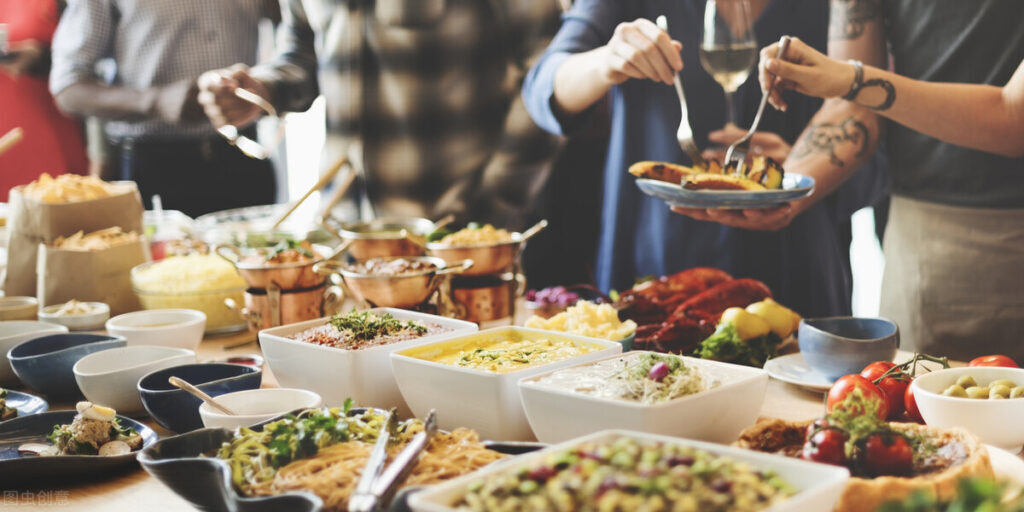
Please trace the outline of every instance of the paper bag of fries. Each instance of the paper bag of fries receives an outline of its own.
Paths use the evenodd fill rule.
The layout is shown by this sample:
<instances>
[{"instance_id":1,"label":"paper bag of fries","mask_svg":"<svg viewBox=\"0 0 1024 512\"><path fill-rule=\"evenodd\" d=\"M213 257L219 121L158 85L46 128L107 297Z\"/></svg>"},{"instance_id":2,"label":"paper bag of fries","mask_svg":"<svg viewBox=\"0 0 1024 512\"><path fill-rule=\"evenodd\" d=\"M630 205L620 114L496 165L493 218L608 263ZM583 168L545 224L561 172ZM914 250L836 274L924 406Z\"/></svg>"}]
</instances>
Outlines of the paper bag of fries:
<instances>
[{"instance_id":1,"label":"paper bag of fries","mask_svg":"<svg viewBox=\"0 0 1024 512\"><path fill-rule=\"evenodd\" d=\"M51 244L39 244L38 249L38 299L41 306L64 303L70 300L105 302L110 306L111 314L115 315L141 309L141 305L132 288L130 273L131 269L147 260L144 243L135 232L124 232L118 226L87 234L80 231L68 237L60 237Z\"/></svg>"},{"instance_id":2,"label":"paper bag of fries","mask_svg":"<svg viewBox=\"0 0 1024 512\"><path fill-rule=\"evenodd\" d=\"M27 185L15 187L10 192L8 226L9 231L8 266L5 282L5 293L10 296L19 295L35 296L37 292L37 260L39 244L51 243L61 236L69 236L79 231L88 233L111 227L119 227L125 231L142 232L142 202L134 182L104 182L96 178L65 174L53 179L45 174L37 180Z\"/></svg>"}]
</instances>

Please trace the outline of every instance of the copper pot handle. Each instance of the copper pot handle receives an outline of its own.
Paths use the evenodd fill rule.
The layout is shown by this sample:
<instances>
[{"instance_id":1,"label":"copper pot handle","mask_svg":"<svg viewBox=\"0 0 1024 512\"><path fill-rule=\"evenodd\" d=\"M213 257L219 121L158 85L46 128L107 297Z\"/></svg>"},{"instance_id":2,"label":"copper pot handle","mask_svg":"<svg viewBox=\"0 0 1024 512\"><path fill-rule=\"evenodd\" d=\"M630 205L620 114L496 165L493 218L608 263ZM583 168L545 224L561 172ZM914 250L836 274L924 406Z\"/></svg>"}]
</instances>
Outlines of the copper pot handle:
<instances>
[{"instance_id":1,"label":"copper pot handle","mask_svg":"<svg viewBox=\"0 0 1024 512\"><path fill-rule=\"evenodd\" d=\"M257 312L250 312L247 308L239 306L236 301L231 298L224 298L224 306L233 311L246 321L250 330L259 330L261 326L262 320L260 316Z\"/></svg>"},{"instance_id":2,"label":"copper pot handle","mask_svg":"<svg viewBox=\"0 0 1024 512\"><path fill-rule=\"evenodd\" d=\"M543 219L522 233L520 237L520 242L525 242L537 234L542 230L548 226L548 221L545 219Z\"/></svg>"},{"instance_id":3,"label":"copper pot handle","mask_svg":"<svg viewBox=\"0 0 1024 512\"><path fill-rule=\"evenodd\" d=\"M327 259L316 263L312 267L315 274L329 276L338 273L341 268L341 263L331 259Z\"/></svg>"},{"instance_id":4,"label":"copper pot handle","mask_svg":"<svg viewBox=\"0 0 1024 512\"><path fill-rule=\"evenodd\" d=\"M340 309L346 295L343 285L333 285L326 288L324 292L324 297L323 312L324 316L331 316L337 313Z\"/></svg>"},{"instance_id":5,"label":"copper pot handle","mask_svg":"<svg viewBox=\"0 0 1024 512\"><path fill-rule=\"evenodd\" d=\"M459 274L464 272L473 266L474 264L473 260L469 259L465 259L456 266L447 267L440 269L435 272L435 276L436 275Z\"/></svg>"},{"instance_id":6,"label":"copper pot handle","mask_svg":"<svg viewBox=\"0 0 1024 512\"><path fill-rule=\"evenodd\" d=\"M216 254L233 265L231 266L237 266L237 264L240 260L242 256L240 249L239 249L233 245L227 244L217 244L214 249L215 254ZM223 253L224 250L228 251L236 257L234 259Z\"/></svg>"}]
</instances>

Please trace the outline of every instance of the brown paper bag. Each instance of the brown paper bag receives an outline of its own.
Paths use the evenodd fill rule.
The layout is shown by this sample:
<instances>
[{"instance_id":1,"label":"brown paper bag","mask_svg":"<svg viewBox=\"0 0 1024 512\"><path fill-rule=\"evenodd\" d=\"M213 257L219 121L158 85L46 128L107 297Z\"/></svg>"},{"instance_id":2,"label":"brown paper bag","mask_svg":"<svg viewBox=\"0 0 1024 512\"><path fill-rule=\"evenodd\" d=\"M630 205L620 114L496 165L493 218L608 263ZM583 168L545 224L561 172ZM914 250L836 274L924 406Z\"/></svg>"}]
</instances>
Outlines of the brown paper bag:
<instances>
[{"instance_id":1,"label":"brown paper bag","mask_svg":"<svg viewBox=\"0 0 1024 512\"><path fill-rule=\"evenodd\" d=\"M71 300L104 302L109 305L112 316L141 309L141 305L132 287L130 276L131 268L147 261L143 240L138 240L101 250L87 251L61 249L42 244L38 245L38 299L41 306L60 304Z\"/></svg>"},{"instance_id":2,"label":"brown paper bag","mask_svg":"<svg viewBox=\"0 0 1024 512\"><path fill-rule=\"evenodd\" d=\"M70 203L50 204L27 198L22 194L22 185L10 190L8 227L9 231L8 264L4 290L7 296L35 296L37 285L37 268L38 244L51 242L60 236L69 236L78 231L91 232L119 225L125 231L143 232L142 216L143 210L140 195L134 182L121 182L120 185L128 187L125 193L98 199Z\"/></svg>"}]
</instances>

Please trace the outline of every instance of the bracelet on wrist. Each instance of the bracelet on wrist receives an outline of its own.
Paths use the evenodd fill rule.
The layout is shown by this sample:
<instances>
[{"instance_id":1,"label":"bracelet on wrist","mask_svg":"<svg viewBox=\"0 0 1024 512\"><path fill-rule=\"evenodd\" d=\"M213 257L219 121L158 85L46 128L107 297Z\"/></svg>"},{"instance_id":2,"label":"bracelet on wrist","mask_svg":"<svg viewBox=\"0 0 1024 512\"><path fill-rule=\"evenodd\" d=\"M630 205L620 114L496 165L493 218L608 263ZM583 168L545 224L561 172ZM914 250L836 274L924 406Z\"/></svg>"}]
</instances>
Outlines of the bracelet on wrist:
<instances>
[{"instance_id":1,"label":"bracelet on wrist","mask_svg":"<svg viewBox=\"0 0 1024 512\"><path fill-rule=\"evenodd\" d=\"M862 62L857 60L847 61L854 66L855 75L849 91L841 98L848 101L852 101L856 98L863 86L864 71Z\"/></svg>"}]
</instances>

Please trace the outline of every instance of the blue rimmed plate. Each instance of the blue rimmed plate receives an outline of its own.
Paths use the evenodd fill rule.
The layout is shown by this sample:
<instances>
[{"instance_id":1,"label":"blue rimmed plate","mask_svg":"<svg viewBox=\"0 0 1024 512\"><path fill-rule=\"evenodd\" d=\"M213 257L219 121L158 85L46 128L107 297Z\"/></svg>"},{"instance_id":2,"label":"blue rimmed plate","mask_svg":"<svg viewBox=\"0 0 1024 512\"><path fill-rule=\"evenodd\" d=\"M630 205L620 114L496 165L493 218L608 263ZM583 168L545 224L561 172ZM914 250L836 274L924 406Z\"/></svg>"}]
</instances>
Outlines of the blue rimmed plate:
<instances>
[{"instance_id":1,"label":"blue rimmed plate","mask_svg":"<svg viewBox=\"0 0 1024 512\"><path fill-rule=\"evenodd\" d=\"M70 424L77 413L74 409L36 414L17 418L0 423L0 480L7 489L8 484L50 482L63 478L93 476L124 469L135 465L137 455L142 449L123 455L102 457L90 455L49 456L21 455L17 448L24 443L49 443L47 437L57 424ZM129 418L117 416L122 425L133 428L143 437L143 450L158 441L157 433L143 424Z\"/></svg>"},{"instance_id":2,"label":"blue rimmed plate","mask_svg":"<svg viewBox=\"0 0 1024 512\"><path fill-rule=\"evenodd\" d=\"M6 406L12 407L18 411L17 417L21 417L33 415L45 412L49 409L49 405L47 401L40 397L30 394L11 390L7 390Z\"/></svg>"},{"instance_id":3,"label":"blue rimmed plate","mask_svg":"<svg viewBox=\"0 0 1024 512\"><path fill-rule=\"evenodd\" d=\"M815 181L811 177L794 173L786 173L783 179L783 188L776 190L750 191L724 190L691 190L663 181L648 179L637 179L636 184L641 191L648 195L665 201L670 205L691 208L742 209L760 209L773 207L808 196L814 189Z\"/></svg>"}]
</instances>

